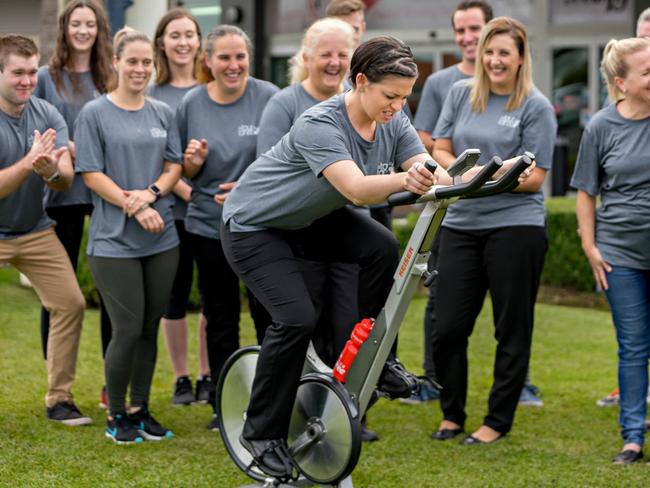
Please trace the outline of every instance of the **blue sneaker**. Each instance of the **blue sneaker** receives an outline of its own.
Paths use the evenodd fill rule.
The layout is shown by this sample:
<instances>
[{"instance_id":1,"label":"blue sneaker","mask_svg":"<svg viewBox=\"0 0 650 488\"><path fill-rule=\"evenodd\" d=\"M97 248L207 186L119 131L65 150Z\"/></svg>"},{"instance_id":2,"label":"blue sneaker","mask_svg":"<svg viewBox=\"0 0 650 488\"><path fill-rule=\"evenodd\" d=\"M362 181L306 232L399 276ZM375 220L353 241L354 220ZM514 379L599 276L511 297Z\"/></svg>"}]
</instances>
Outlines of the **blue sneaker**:
<instances>
[{"instance_id":1,"label":"blue sneaker","mask_svg":"<svg viewBox=\"0 0 650 488\"><path fill-rule=\"evenodd\" d=\"M539 389L531 384L525 384L521 392L518 403L523 406L541 407L545 404L543 402L539 396Z\"/></svg>"},{"instance_id":2,"label":"blue sneaker","mask_svg":"<svg viewBox=\"0 0 650 488\"><path fill-rule=\"evenodd\" d=\"M124 412L114 413L113 419L109 418L107 421L107 427L105 431L105 436L120 445L126 445L138 443L142 443L144 439L143 438L133 424L129 421Z\"/></svg>"},{"instance_id":3,"label":"blue sneaker","mask_svg":"<svg viewBox=\"0 0 650 488\"><path fill-rule=\"evenodd\" d=\"M440 396L439 390L426 378L424 378L420 388L409 397L407 398L400 398L399 401L404 404L414 405L421 404L426 402L438 400Z\"/></svg>"},{"instance_id":4,"label":"blue sneaker","mask_svg":"<svg viewBox=\"0 0 650 488\"><path fill-rule=\"evenodd\" d=\"M160 425L149 412L146 405L143 405L140 409L128 415L128 419L134 426L142 437L149 441L158 441L166 438L168 439L173 437L172 431Z\"/></svg>"}]
</instances>

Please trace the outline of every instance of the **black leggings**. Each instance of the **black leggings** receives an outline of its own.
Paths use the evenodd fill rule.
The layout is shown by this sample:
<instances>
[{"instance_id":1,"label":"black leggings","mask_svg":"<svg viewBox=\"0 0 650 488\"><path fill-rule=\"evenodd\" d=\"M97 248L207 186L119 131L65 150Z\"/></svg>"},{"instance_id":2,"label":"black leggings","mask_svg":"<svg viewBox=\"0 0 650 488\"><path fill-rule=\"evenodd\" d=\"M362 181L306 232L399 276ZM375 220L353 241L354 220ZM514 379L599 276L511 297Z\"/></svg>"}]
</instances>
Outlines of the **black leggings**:
<instances>
[{"instance_id":1,"label":"black leggings","mask_svg":"<svg viewBox=\"0 0 650 488\"><path fill-rule=\"evenodd\" d=\"M464 426L468 368L467 354L468 340L489 288L492 303L497 347L494 368L494 380L488 403L488 413L483 423L502 434L509 433L528 368L534 321L534 307L547 245L545 228L537 226L513 226L495 229L462 231L446 228L442 228L440 245L436 319L433 332L433 356L438 381L442 386L440 403L445 419Z\"/></svg>"},{"instance_id":2,"label":"black leggings","mask_svg":"<svg viewBox=\"0 0 650 488\"><path fill-rule=\"evenodd\" d=\"M85 217L92 213L93 207L90 203L57 207L46 208L47 215L56 222L55 232L64 247L74 269L76 271L78 263L79 252L82 240ZM99 295L101 338L103 355L104 355L111 337L111 323L100 296ZM42 306L40 326L43 356L47 360L47 347L50 323L50 313Z\"/></svg>"},{"instance_id":3,"label":"black leggings","mask_svg":"<svg viewBox=\"0 0 650 488\"><path fill-rule=\"evenodd\" d=\"M113 334L105 355L105 376L111 414L125 409L127 389L130 385L131 406L142 406L148 402L155 366L157 351L157 335L159 322L170 294L178 259L178 247L158 254L139 258L109 258L89 256L88 261L97 286L105 300L105 304L111 319Z\"/></svg>"},{"instance_id":4,"label":"black leggings","mask_svg":"<svg viewBox=\"0 0 650 488\"><path fill-rule=\"evenodd\" d=\"M293 404L309 341L316 326L317 318L303 274L299 258L330 262L355 263L360 266L358 298L360 317L377 317L392 286L392 276L398 263L397 242L392 233L375 221L344 208L314 222L307 228L293 231L267 230L252 232L231 232L226 225L222 225L221 236L226 257L235 271L271 314L272 324L266 332L259 357L243 434L248 439L271 439L286 438Z\"/></svg>"}]
</instances>

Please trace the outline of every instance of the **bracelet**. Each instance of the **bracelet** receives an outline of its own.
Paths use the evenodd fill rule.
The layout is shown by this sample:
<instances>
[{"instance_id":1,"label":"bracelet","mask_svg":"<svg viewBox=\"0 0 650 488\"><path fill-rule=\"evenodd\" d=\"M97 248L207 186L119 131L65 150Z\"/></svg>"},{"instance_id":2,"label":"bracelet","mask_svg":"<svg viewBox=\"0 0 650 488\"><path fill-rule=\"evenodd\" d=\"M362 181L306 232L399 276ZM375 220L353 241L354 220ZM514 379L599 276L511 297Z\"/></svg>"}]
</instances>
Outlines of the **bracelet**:
<instances>
[{"instance_id":1,"label":"bracelet","mask_svg":"<svg viewBox=\"0 0 650 488\"><path fill-rule=\"evenodd\" d=\"M53 174L48 177L43 177L43 180L47 183L54 183L59 180L60 176L60 174L58 170L56 170Z\"/></svg>"},{"instance_id":2,"label":"bracelet","mask_svg":"<svg viewBox=\"0 0 650 488\"><path fill-rule=\"evenodd\" d=\"M144 203L133 215L134 216L136 216L146 209L149 208L149 204L148 203Z\"/></svg>"}]
</instances>

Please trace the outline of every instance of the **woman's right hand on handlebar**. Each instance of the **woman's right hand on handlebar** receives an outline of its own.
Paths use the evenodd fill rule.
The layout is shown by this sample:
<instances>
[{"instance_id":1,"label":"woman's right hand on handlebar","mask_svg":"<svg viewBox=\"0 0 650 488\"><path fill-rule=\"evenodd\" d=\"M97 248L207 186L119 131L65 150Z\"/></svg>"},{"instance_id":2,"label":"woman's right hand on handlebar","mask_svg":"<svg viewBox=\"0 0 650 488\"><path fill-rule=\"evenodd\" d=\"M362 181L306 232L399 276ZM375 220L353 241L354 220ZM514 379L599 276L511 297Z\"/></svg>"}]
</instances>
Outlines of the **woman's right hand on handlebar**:
<instances>
[{"instance_id":1,"label":"woman's right hand on handlebar","mask_svg":"<svg viewBox=\"0 0 650 488\"><path fill-rule=\"evenodd\" d=\"M426 193L436 183L437 179L436 175L430 172L423 163L415 162L408 170L405 174L403 189L408 191L416 193L421 195Z\"/></svg>"}]
</instances>

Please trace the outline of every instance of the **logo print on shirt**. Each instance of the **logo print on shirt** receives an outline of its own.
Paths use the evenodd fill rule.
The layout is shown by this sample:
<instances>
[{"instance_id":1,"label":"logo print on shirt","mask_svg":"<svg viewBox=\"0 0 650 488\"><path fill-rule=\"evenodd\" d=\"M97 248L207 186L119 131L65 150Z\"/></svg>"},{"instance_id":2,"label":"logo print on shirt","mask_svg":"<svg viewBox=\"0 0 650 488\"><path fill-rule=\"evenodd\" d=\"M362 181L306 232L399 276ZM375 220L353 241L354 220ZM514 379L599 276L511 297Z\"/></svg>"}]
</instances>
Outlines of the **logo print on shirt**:
<instances>
[{"instance_id":1,"label":"logo print on shirt","mask_svg":"<svg viewBox=\"0 0 650 488\"><path fill-rule=\"evenodd\" d=\"M499 119L497 123L498 125L507 127L514 128L518 127L520 123L520 119L518 119L512 116L506 115L502 115Z\"/></svg>"},{"instance_id":2,"label":"logo print on shirt","mask_svg":"<svg viewBox=\"0 0 650 488\"><path fill-rule=\"evenodd\" d=\"M393 166L394 166L392 162L384 162L382 163L378 163L377 168L377 174L379 175L383 175L390 174L392 171Z\"/></svg>"},{"instance_id":3,"label":"logo print on shirt","mask_svg":"<svg viewBox=\"0 0 650 488\"><path fill-rule=\"evenodd\" d=\"M249 125L243 124L238 127L238 135L239 137L250 136L254 136L258 135L259 131L259 127L258 127L254 125Z\"/></svg>"},{"instance_id":4,"label":"logo print on shirt","mask_svg":"<svg viewBox=\"0 0 650 488\"><path fill-rule=\"evenodd\" d=\"M151 136L154 138L166 138L167 136L167 132L165 129L161 129L155 127L150 129Z\"/></svg>"}]
</instances>

